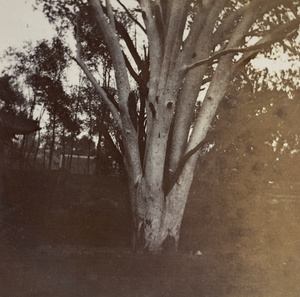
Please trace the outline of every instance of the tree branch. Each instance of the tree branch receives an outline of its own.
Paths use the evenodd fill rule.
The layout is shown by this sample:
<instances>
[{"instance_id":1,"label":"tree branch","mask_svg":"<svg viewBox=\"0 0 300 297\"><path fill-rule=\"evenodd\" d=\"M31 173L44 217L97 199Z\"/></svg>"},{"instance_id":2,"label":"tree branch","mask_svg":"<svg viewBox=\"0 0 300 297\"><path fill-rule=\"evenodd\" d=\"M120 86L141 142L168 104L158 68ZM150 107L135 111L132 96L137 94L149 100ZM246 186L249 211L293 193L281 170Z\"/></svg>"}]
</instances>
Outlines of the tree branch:
<instances>
[{"instance_id":1,"label":"tree branch","mask_svg":"<svg viewBox=\"0 0 300 297\"><path fill-rule=\"evenodd\" d=\"M187 72L193 69L202 65L212 63L216 60L225 55L234 53L232 54L251 52L258 52L264 50L272 44L279 41L283 39L290 34L294 32L299 25L300 21L299 19L295 19L284 26L279 26L275 29L268 35L263 38L264 42L258 41L255 45L243 48L232 48L219 51L214 54L210 57L196 62L188 66L185 66L184 71Z\"/></svg>"},{"instance_id":2,"label":"tree branch","mask_svg":"<svg viewBox=\"0 0 300 297\"><path fill-rule=\"evenodd\" d=\"M298 25L299 27L300 19L296 19L284 25L280 25L276 28L271 31L270 30L257 42L255 46L258 46L265 43L266 42L270 42L268 43L272 44L276 42L280 42L283 43L283 38L288 37L296 31ZM255 57L259 51L258 49L257 51L246 53L234 66L234 71L235 71L243 65L245 64ZM292 47L290 50L294 53ZM272 36L276 36L273 38L272 40ZM299 56L299 51L298 54Z\"/></svg>"},{"instance_id":3,"label":"tree branch","mask_svg":"<svg viewBox=\"0 0 300 297\"><path fill-rule=\"evenodd\" d=\"M228 37L228 32L232 32L232 31L238 24L238 22L245 12L253 6L253 3L249 4L247 4L241 7L234 11L225 18L222 22L222 23L217 29L213 37L216 42L220 44Z\"/></svg>"},{"instance_id":4,"label":"tree branch","mask_svg":"<svg viewBox=\"0 0 300 297\"><path fill-rule=\"evenodd\" d=\"M174 124L174 128L172 134L172 143L170 146L170 169L174 171L176 169L184 151L186 146L189 133L195 114L195 106L198 95L204 82L203 80L206 74L210 75L210 71L206 65L193 70L186 74L182 88L180 91L176 105L176 110ZM190 32L184 44L182 52L182 62L178 66L182 68L183 65L187 65L194 61L200 60L210 55L215 46L214 42L211 37L213 31L217 20L228 0L218 0L215 2L211 1L208 3L206 2L203 9L201 5L197 8L195 18L190 30ZM184 76L184 71L180 74Z\"/></svg>"},{"instance_id":5,"label":"tree branch","mask_svg":"<svg viewBox=\"0 0 300 297\"><path fill-rule=\"evenodd\" d=\"M112 9L111 5L110 0L106 0L106 4L107 12L110 23L111 26L114 32L116 32L115 20Z\"/></svg>"},{"instance_id":6,"label":"tree branch","mask_svg":"<svg viewBox=\"0 0 300 297\"><path fill-rule=\"evenodd\" d=\"M104 37L105 42L110 53L113 63L115 71L116 82L119 93L120 107L125 114L126 110L127 101L130 89L130 86L128 78L127 71L123 55L116 31L114 31L112 26L108 22L106 16L103 11L101 3L97 0L89 0L89 3L94 12L96 24L102 33Z\"/></svg>"},{"instance_id":7,"label":"tree branch","mask_svg":"<svg viewBox=\"0 0 300 297\"><path fill-rule=\"evenodd\" d=\"M136 73L127 57L125 54L126 53L123 53L126 65L129 72L133 78L137 83L141 89L145 92L147 91L147 87L146 85L139 75Z\"/></svg>"},{"instance_id":8,"label":"tree branch","mask_svg":"<svg viewBox=\"0 0 300 297\"><path fill-rule=\"evenodd\" d=\"M119 0L116 1L122 6L122 7L128 15L133 22L137 24L146 35L146 30L139 21L134 18L130 12L123 3Z\"/></svg>"},{"instance_id":9,"label":"tree branch","mask_svg":"<svg viewBox=\"0 0 300 297\"><path fill-rule=\"evenodd\" d=\"M250 52L259 50L264 49L264 48L272 43L272 41L268 41L262 44L259 44L245 48L234 48L222 50L217 52L213 55L210 57L196 62L188 66L185 66L184 71L187 72L197 67L201 66L205 64L211 64L221 57L226 55L229 54L235 54L239 53Z\"/></svg>"},{"instance_id":10,"label":"tree branch","mask_svg":"<svg viewBox=\"0 0 300 297\"><path fill-rule=\"evenodd\" d=\"M116 30L121 37L125 42L129 51L138 67L140 68L138 69L143 69L144 67L144 63L140 57L136 49L132 40L123 24L114 18L114 22ZM107 8L105 7L103 7L103 9L104 13L108 16L109 13Z\"/></svg>"},{"instance_id":11,"label":"tree branch","mask_svg":"<svg viewBox=\"0 0 300 297\"><path fill-rule=\"evenodd\" d=\"M177 181L184 168L185 165L189 159L191 157L202 147L202 143L204 142L201 142L192 149L181 158L178 164L176 169L173 174L171 174L170 180L167 186L166 192L165 195L167 195L173 187Z\"/></svg>"},{"instance_id":12,"label":"tree branch","mask_svg":"<svg viewBox=\"0 0 300 297\"><path fill-rule=\"evenodd\" d=\"M216 53L210 57L197 62L189 66L186 66L185 71L189 72L188 71L196 67L200 66L204 64L211 63L217 59L221 58L228 54L231 54L243 52L249 53L250 56L259 51L268 47L272 44L281 40L290 35L299 25L299 20L297 19L290 22L283 26L282 25L277 27L269 34L265 36L256 44L252 46L245 48L233 48L222 50ZM203 137L194 147L188 150L180 159L176 168L171 176L170 181L167 187L167 191L170 191L174 185L177 181L185 166L186 162L201 148L203 141ZM217 86L214 87L218 88Z\"/></svg>"},{"instance_id":13,"label":"tree branch","mask_svg":"<svg viewBox=\"0 0 300 297\"><path fill-rule=\"evenodd\" d=\"M120 118L120 114L119 114L117 109L114 104L110 101L106 93L103 88L99 85L97 81L93 75L82 60L80 58L76 57L77 58L73 57L72 58L78 65L83 71L92 84L96 89L103 99L108 106L117 124L119 129L122 129L122 123Z\"/></svg>"},{"instance_id":14,"label":"tree branch","mask_svg":"<svg viewBox=\"0 0 300 297\"><path fill-rule=\"evenodd\" d=\"M120 117L120 115L116 107L109 99L106 93L102 87L100 86L95 78L88 68L82 60L81 57L81 52L82 50L80 37L79 14L77 17L77 26L75 34L76 42L77 54L76 58L72 56L72 58L79 66L83 71L87 77L91 82L106 103L114 117L117 124L120 129L122 129L122 123Z\"/></svg>"},{"instance_id":15,"label":"tree branch","mask_svg":"<svg viewBox=\"0 0 300 297\"><path fill-rule=\"evenodd\" d=\"M288 45L283 41L282 43L281 43L283 47L289 50L292 54L300 56L300 52Z\"/></svg>"},{"instance_id":16,"label":"tree branch","mask_svg":"<svg viewBox=\"0 0 300 297\"><path fill-rule=\"evenodd\" d=\"M109 150L112 156L115 160L120 166L124 166L122 152L118 149L106 127L104 125L100 125L99 127L99 131L103 136L107 142L107 144L109 148Z\"/></svg>"},{"instance_id":17,"label":"tree branch","mask_svg":"<svg viewBox=\"0 0 300 297\"><path fill-rule=\"evenodd\" d=\"M126 132L126 137L124 137L124 156L127 169L130 172L136 177L141 176L142 172L142 168L141 167L137 133L131 121L128 106L128 102L130 91L130 84L126 65L120 43L119 38L107 21L107 18L104 12L101 4L99 0L88 0L92 12L94 13L96 24L103 35L106 44L112 59L114 69L117 91L118 89L118 95L120 112L119 114L115 112L114 116L117 116L118 124L122 129L123 136Z\"/></svg>"},{"instance_id":18,"label":"tree branch","mask_svg":"<svg viewBox=\"0 0 300 297\"><path fill-rule=\"evenodd\" d=\"M134 45L132 40L129 35L127 31L122 24L117 21L116 22L116 27L118 32L125 42L130 53L133 58L139 69L144 69L144 63L142 59L140 57Z\"/></svg>"}]
</instances>

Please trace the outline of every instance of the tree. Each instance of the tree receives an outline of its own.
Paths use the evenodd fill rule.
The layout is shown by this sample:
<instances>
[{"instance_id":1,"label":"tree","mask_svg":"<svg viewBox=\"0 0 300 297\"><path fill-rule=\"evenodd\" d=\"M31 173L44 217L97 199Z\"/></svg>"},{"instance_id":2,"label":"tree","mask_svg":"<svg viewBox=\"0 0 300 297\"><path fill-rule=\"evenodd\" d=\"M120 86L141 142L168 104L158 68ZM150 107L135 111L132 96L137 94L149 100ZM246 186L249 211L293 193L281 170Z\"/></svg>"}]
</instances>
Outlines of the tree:
<instances>
[{"instance_id":1,"label":"tree","mask_svg":"<svg viewBox=\"0 0 300 297\"><path fill-rule=\"evenodd\" d=\"M61 133L65 135L61 136L62 140L67 132L77 135L80 129L80 122L76 116L78 111L73 109L79 104L74 104L73 94L69 94L65 91L66 87L66 80L65 72L69 64L69 53L68 49L62 42L60 38L56 37L50 41L42 40L34 47L29 41L24 45L22 49L9 48L5 53L3 58L10 61L10 65L3 72L9 74L14 80L14 84L22 90L21 95L25 98L26 106L30 117L36 116L38 111L40 113L39 118L40 120L46 110L48 117L44 117L46 120L45 127L47 130L48 137L44 138L48 141L47 146L49 154L49 158L48 169L52 164L52 158L55 146ZM31 153L36 143L37 144L34 156L34 164L36 159L41 138L39 134L37 142L35 141L35 137L33 137L28 151L28 138L24 136L22 144L22 151L24 156L20 161L24 159L28 161ZM24 154L27 149L27 158Z\"/></svg>"},{"instance_id":2,"label":"tree","mask_svg":"<svg viewBox=\"0 0 300 297\"><path fill-rule=\"evenodd\" d=\"M39 122L28 118L25 107L26 105L26 101L25 99L13 83L11 77L7 76L0 77L0 209L2 208L2 204L4 183L3 178L7 169L7 152L6 144L18 135L22 135L24 136L39 130Z\"/></svg>"},{"instance_id":3,"label":"tree","mask_svg":"<svg viewBox=\"0 0 300 297\"><path fill-rule=\"evenodd\" d=\"M49 162L48 166L51 170L52 161L57 135L57 130L60 124L69 131L78 132L80 124L72 119L71 113L72 101L69 95L65 91L63 85L64 72L68 65L68 48L64 46L59 38L53 38L51 44L47 41L43 41L35 47L30 59L35 62L34 72L32 74L28 73L27 82L32 88L36 97L45 107L49 115L49 122L47 128L48 132L51 132L51 139L49 145Z\"/></svg>"},{"instance_id":4,"label":"tree","mask_svg":"<svg viewBox=\"0 0 300 297\"><path fill-rule=\"evenodd\" d=\"M18 159L20 167L21 169L23 162L26 157L25 144L28 138L29 134L39 130L38 127L38 121L32 120L32 115L30 112L30 105L22 93L19 89L18 84L16 84L15 78L11 76L5 75L2 77L0 77L0 141L12 141L18 135L23 135L22 139L21 144L18 148L17 159L15 155L14 160ZM11 149L11 155L13 152Z\"/></svg>"},{"instance_id":5,"label":"tree","mask_svg":"<svg viewBox=\"0 0 300 297\"><path fill-rule=\"evenodd\" d=\"M3 75L5 76L0 77L0 109L7 112L20 113L24 113L24 110L26 110L26 100L13 82L12 77L7 75Z\"/></svg>"},{"instance_id":6,"label":"tree","mask_svg":"<svg viewBox=\"0 0 300 297\"><path fill-rule=\"evenodd\" d=\"M229 90L218 108L217 115L213 121L206 141L212 148L209 153L202 157L199 166L206 168L205 172L200 173L202 179L210 180L217 184L221 181L225 184L242 180L243 185L254 186L256 190L260 190L270 183L295 180L299 179L296 165L299 158L299 140L300 131L298 123L299 107L299 95L295 91L293 98L289 98L288 92L281 91L275 89L271 90L265 87L253 93L249 87L244 87L238 90L232 88L236 83L229 88ZM230 129L230 134L226 133Z\"/></svg>"},{"instance_id":7,"label":"tree","mask_svg":"<svg viewBox=\"0 0 300 297\"><path fill-rule=\"evenodd\" d=\"M114 121L106 104L102 101L100 96L87 81L87 85L82 87L80 91L80 95L83 101L83 109L86 115L86 119L85 124L86 128L89 132L90 136L94 135L98 136L96 164L96 174L107 174L117 168L120 172L124 168L122 154L122 139ZM106 92L112 99L116 93L117 90L106 88Z\"/></svg>"},{"instance_id":8,"label":"tree","mask_svg":"<svg viewBox=\"0 0 300 297\"><path fill-rule=\"evenodd\" d=\"M176 250L178 246L180 228L185 206L195 167L200 151L218 107L230 82L258 52L270 50L272 44L295 39L299 25L299 1L276 0L272 1L254 0L206 0L200 1L186 0L160 1L140 0L136 2L137 6L129 10L118 0L119 9L108 0L71 1L67 3L39 0L46 14L53 23L60 15L61 25L68 23L75 26L75 36L77 43L77 54L74 59L86 75L107 105L122 135L123 147L123 157L128 179L132 217L132 246L134 250L158 252L163 249ZM112 100L107 94L100 79L95 71L87 62L87 54L89 44L84 33L87 27L99 34L98 45L104 44L112 64L117 95ZM134 30L128 30L122 21L124 17L133 21ZM137 90L138 96L136 102L130 95L133 89ZM146 42L142 43L138 42L137 35ZM200 97L204 98L198 109ZM124 11L120 15L121 7Z\"/></svg>"}]
</instances>

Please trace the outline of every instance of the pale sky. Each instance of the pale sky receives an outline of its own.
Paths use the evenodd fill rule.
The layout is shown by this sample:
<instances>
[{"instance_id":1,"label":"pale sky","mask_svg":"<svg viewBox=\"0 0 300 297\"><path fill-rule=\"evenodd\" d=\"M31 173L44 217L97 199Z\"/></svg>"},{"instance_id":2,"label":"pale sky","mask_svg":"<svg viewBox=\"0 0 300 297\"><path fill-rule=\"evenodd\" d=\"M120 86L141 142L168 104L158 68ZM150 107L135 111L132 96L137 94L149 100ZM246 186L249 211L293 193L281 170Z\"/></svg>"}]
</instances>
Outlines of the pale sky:
<instances>
[{"instance_id":1,"label":"pale sky","mask_svg":"<svg viewBox=\"0 0 300 297\"><path fill-rule=\"evenodd\" d=\"M42 12L38 10L33 11L32 5L35 3L35 0L0 0L0 56L2 55L3 51L10 46L17 47L21 47L24 41L33 41L33 42L44 39L51 39L51 37L55 35L55 30L48 22L48 21ZM285 69L299 67L299 63L291 62L287 63L288 57L282 56L276 61L269 62L264 59L258 59L252 63L259 69L263 68L267 66L270 71L277 71L280 69Z\"/></svg>"},{"instance_id":2,"label":"pale sky","mask_svg":"<svg viewBox=\"0 0 300 297\"><path fill-rule=\"evenodd\" d=\"M30 40L35 41L43 39L48 39L55 35L55 31L46 18L42 12L38 10L33 11L32 5L36 1L32 0L0 0L0 56L6 48L10 46L17 47L21 47L24 41Z\"/></svg>"}]
</instances>

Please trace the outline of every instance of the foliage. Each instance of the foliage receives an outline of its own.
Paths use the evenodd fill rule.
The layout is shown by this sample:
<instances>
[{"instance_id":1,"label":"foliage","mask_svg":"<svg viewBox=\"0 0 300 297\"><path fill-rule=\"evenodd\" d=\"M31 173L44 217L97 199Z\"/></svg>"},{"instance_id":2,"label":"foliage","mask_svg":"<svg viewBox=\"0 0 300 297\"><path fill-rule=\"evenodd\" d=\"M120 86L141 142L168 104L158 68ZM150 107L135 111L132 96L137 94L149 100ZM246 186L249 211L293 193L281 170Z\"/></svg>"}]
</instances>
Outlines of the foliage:
<instances>
[{"instance_id":1,"label":"foliage","mask_svg":"<svg viewBox=\"0 0 300 297\"><path fill-rule=\"evenodd\" d=\"M287 180L297 178L296 169L294 165L300 157L300 142L299 144L300 131L298 126L299 102L299 98L296 96L290 99L287 93L280 91L264 89L254 94L243 90L234 94L228 93L225 99L219 107L217 117L216 117L207 141L214 144L213 149L201 158L201 163L215 176L206 176L206 178L213 178L217 181L229 181L234 182L234 178L238 175L254 184L263 182L267 184L266 177L272 181Z\"/></svg>"},{"instance_id":2,"label":"foliage","mask_svg":"<svg viewBox=\"0 0 300 297\"><path fill-rule=\"evenodd\" d=\"M218 108L231 82L260 51L270 55L272 46L288 41L291 51L298 35L299 21L298 1L277 0L273 1L253 0L219 0L195 1L191 0L155 1L139 0L131 11L117 2L92 0L75 2L71 1L64 2L45 0L37 0L52 23L58 21L58 25L63 29L74 25L74 35L76 42L76 54L73 58L97 91L110 112L122 137L122 152L129 183L133 225L135 229L133 236L133 247L142 250L158 251L164 248L177 247L182 216L197 159L204 141L207 136ZM110 77L110 66L108 67L109 74L102 71L101 55L113 69L114 77ZM109 89L116 89L116 94L111 97ZM125 23L121 20L120 15L125 16ZM110 83L107 87L108 76Z\"/></svg>"},{"instance_id":3,"label":"foliage","mask_svg":"<svg viewBox=\"0 0 300 297\"><path fill-rule=\"evenodd\" d=\"M94 153L95 155L95 142L86 135L84 135L75 143L74 148L76 150L76 154L81 155L89 155L91 151L92 156Z\"/></svg>"},{"instance_id":4,"label":"foliage","mask_svg":"<svg viewBox=\"0 0 300 297\"><path fill-rule=\"evenodd\" d=\"M12 77L8 76L9 75L5 75L0 78L0 109L5 111L14 112L19 112L25 110L22 107L26 106L26 101L22 93L18 90L17 86L13 84Z\"/></svg>"}]
</instances>

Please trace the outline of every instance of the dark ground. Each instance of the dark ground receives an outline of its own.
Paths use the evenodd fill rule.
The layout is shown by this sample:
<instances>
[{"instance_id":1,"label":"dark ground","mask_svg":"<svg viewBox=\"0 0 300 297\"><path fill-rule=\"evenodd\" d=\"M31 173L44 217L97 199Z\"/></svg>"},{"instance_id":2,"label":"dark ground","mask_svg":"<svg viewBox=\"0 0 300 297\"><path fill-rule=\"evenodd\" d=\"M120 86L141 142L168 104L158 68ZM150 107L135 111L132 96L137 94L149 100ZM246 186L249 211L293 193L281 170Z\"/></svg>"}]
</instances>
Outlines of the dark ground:
<instances>
[{"instance_id":1,"label":"dark ground","mask_svg":"<svg viewBox=\"0 0 300 297\"><path fill-rule=\"evenodd\" d=\"M11 172L6 175L5 206L1 211L0 280L0 297L45 297L77 297L135 296L142 297L178 296L245 297L295 297L300 296L300 183L293 181L272 182L267 180L254 187L250 183L240 184L239 181L229 183L225 181L212 183L205 180L197 179L192 188L182 227L182 233L179 253L172 255L149 255L131 254L129 247L129 218L126 200L127 190L123 179L103 176L97 183L94 177L78 176L59 176L53 173L21 172ZM196 255L199 250L202 255Z\"/></svg>"}]
</instances>

